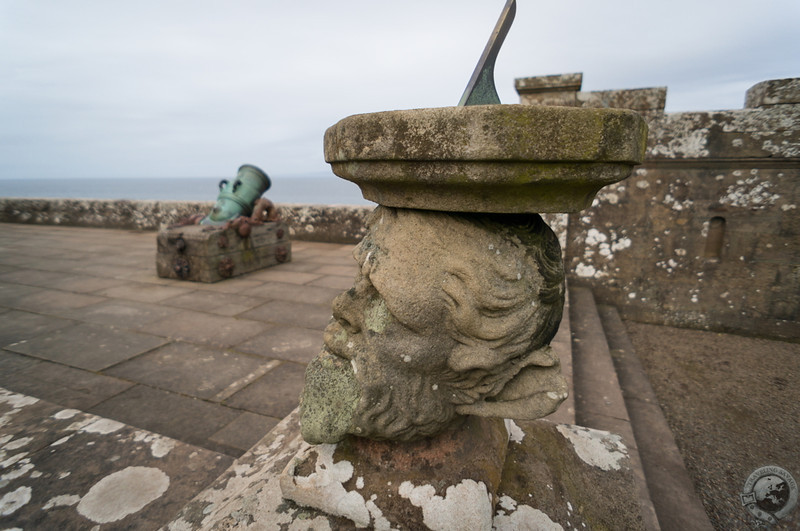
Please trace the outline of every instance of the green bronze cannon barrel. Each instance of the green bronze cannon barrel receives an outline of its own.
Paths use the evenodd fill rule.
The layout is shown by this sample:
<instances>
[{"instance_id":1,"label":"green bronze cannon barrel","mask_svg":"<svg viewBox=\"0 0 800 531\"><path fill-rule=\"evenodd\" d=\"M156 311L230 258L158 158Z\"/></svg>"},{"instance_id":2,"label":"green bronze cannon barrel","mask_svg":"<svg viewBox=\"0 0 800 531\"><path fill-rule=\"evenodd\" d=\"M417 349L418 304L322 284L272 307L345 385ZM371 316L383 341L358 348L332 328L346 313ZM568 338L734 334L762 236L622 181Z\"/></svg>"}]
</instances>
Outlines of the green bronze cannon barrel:
<instances>
[{"instance_id":1,"label":"green bronze cannon barrel","mask_svg":"<svg viewBox=\"0 0 800 531\"><path fill-rule=\"evenodd\" d=\"M264 192L270 188L271 182L267 174L257 167L249 164L244 164L238 170L236 178L231 182L223 179L219 184L220 189L214 209L199 223L203 225L219 225L242 216L248 216L252 214L254 205Z\"/></svg>"}]
</instances>

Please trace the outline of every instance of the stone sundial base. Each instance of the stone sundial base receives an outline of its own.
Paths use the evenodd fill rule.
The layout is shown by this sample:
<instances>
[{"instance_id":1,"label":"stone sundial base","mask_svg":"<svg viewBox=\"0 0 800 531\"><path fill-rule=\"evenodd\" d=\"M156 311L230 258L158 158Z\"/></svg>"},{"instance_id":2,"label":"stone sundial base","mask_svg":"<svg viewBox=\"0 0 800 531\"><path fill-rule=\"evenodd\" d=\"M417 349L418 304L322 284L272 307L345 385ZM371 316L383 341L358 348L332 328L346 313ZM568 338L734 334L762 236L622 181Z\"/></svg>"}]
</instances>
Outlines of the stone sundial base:
<instances>
[{"instance_id":1,"label":"stone sundial base","mask_svg":"<svg viewBox=\"0 0 800 531\"><path fill-rule=\"evenodd\" d=\"M166 529L313 529L350 530L354 528L395 529L643 529L634 477L626 449L617 434L547 421L507 421L508 437L502 424L483 424L494 436L504 435L481 448L504 454L491 506L477 495L478 489L466 487L470 482L446 476L460 465L466 475L498 471L492 458L477 465L467 461L437 469L410 470L411 459L426 460L436 466L438 457L450 451L470 451L444 434L440 448L417 446L416 450L397 452L384 443L366 443L360 458L353 458L350 444L308 446L301 438L296 411L279 424L214 483L189 503ZM280 486L290 480L320 494L319 503L326 494L337 510L322 509L285 499ZM386 474L366 475L380 463ZM323 466L330 472L326 481L319 473ZM401 490L408 496L399 503L395 499ZM394 495L387 487L389 481L398 486ZM421 480L418 474L427 473L430 479ZM413 484L402 489L403 480Z\"/></svg>"},{"instance_id":2,"label":"stone sundial base","mask_svg":"<svg viewBox=\"0 0 800 531\"><path fill-rule=\"evenodd\" d=\"M368 232L354 254L360 266L353 288L335 299L321 354L308 365L301 403L302 435L308 443L288 462L279 482L284 499L310 509L333 527L351 525L381 529L476 529L643 528L626 450L617 435L536 420L549 414L566 398L566 385L549 344L558 327L564 298L564 271L558 241L538 213L579 211L590 206L599 188L624 179L643 158L647 132L645 121L633 111L504 105L481 105L354 115L340 121L325 132L325 156L335 174L359 185L365 197L380 204L367 222Z\"/></svg>"}]
</instances>

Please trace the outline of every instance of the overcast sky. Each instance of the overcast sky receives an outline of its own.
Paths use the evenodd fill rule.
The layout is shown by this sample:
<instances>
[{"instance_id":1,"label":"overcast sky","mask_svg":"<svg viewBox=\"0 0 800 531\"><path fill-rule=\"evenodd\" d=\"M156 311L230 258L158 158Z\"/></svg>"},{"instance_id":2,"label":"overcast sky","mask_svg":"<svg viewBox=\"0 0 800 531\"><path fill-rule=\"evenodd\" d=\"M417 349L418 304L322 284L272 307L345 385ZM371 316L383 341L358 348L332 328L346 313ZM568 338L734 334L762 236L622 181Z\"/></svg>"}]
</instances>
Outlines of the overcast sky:
<instances>
[{"instance_id":1,"label":"overcast sky","mask_svg":"<svg viewBox=\"0 0 800 531\"><path fill-rule=\"evenodd\" d=\"M350 114L387 110L456 105L506 0L217 0L0 0L0 179L48 177L216 177L233 175L242 162L260 165L273 179L330 172L321 155L324 129ZM800 76L800 0L517 0L517 16L496 63L495 78L502 103L518 103L514 78L583 71L583 90L668 86L667 111L741 109L746 89L763 80Z\"/></svg>"}]
</instances>

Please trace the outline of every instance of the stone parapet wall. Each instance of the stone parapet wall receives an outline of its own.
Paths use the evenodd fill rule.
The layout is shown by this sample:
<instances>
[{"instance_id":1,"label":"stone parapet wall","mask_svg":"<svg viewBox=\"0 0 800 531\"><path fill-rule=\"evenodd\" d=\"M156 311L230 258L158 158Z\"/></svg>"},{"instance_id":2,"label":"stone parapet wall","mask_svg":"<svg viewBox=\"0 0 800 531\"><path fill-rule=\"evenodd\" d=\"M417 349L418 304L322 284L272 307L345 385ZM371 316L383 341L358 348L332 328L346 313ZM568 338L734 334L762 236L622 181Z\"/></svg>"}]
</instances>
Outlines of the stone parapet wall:
<instances>
[{"instance_id":1,"label":"stone parapet wall","mask_svg":"<svg viewBox=\"0 0 800 531\"><path fill-rule=\"evenodd\" d=\"M568 217L566 263L571 282L590 284L600 302L616 305L625 318L659 324L726 331L798 340L800 332L800 132L800 79L761 82L747 92L747 109L713 112L670 113L643 111L650 128L646 160L627 180L602 189L591 208Z\"/></svg>"},{"instance_id":2,"label":"stone parapet wall","mask_svg":"<svg viewBox=\"0 0 800 531\"><path fill-rule=\"evenodd\" d=\"M0 198L0 222L124 229L129 230L157 230L192 215L210 211L215 202L191 201L153 201L77 199L17 198ZM283 204L278 206L282 217L289 225L292 239L336 243L357 243L365 232L364 221L372 208L367 206L338 206Z\"/></svg>"}]
</instances>

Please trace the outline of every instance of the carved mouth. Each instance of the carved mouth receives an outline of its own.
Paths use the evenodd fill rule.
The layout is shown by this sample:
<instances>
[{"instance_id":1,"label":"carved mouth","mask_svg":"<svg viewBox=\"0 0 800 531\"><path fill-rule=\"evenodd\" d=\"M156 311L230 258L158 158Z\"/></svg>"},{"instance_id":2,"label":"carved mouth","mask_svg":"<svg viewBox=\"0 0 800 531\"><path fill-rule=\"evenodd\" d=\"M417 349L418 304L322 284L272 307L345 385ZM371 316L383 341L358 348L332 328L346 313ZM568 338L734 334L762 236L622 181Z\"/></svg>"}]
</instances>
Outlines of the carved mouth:
<instances>
[{"instance_id":1,"label":"carved mouth","mask_svg":"<svg viewBox=\"0 0 800 531\"><path fill-rule=\"evenodd\" d=\"M353 357L348 355L346 346L349 340L349 336L346 331L338 322L334 321L325 328L323 336L324 347L329 353L341 358L349 360Z\"/></svg>"}]
</instances>

